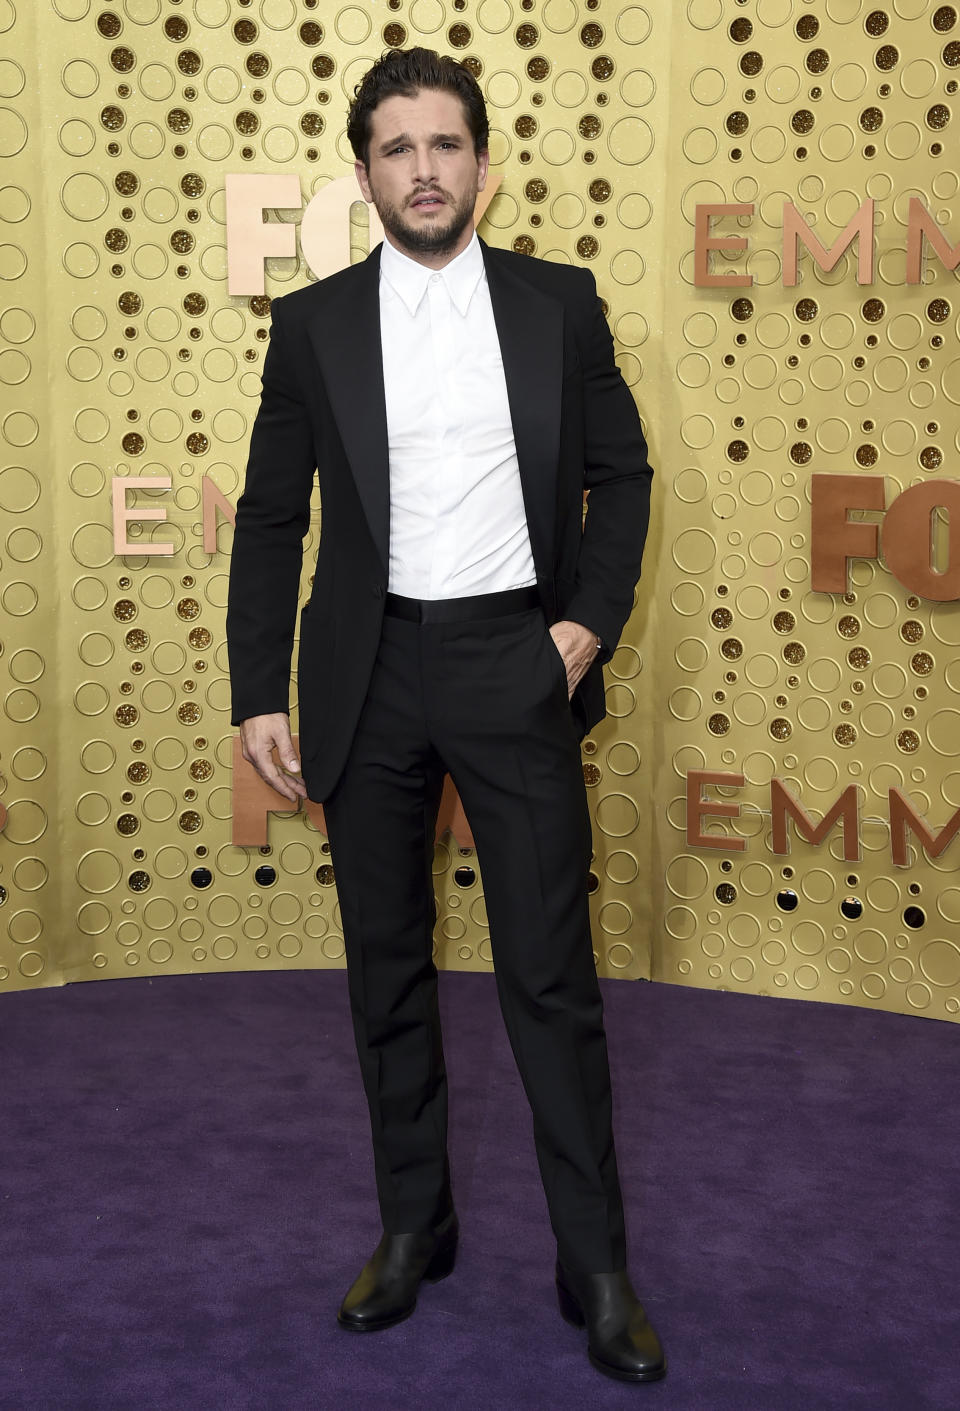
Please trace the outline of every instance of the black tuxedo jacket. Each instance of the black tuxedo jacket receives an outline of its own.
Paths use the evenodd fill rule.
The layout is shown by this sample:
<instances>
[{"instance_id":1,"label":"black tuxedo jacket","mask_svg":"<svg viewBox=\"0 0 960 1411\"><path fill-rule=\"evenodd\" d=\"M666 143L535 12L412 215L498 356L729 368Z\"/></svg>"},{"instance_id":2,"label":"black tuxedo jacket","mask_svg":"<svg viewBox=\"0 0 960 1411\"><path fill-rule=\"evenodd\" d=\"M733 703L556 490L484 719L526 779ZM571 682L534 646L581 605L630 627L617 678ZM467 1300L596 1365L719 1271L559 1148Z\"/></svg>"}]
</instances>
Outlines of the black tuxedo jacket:
<instances>
[{"instance_id":1,"label":"black tuxedo jacket","mask_svg":"<svg viewBox=\"0 0 960 1411\"><path fill-rule=\"evenodd\" d=\"M264 364L262 400L252 433L245 487L238 501L229 583L227 631L234 726L248 716L288 710L290 670L305 533L314 474L319 474L322 522L311 597L301 614L298 665L302 772L310 798L321 803L339 779L360 714L378 646L387 585L389 522L388 446L379 322L379 245L366 260L273 302L271 338ZM651 470L636 405L614 361L612 341L590 272L481 245L504 369L538 587L547 621L574 620L597 632L604 645L571 702L582 735L605 714L601 663L612 654L631 609L648 523ZM590 491L584 520L583 490Z\"/></svg>"}]
</instances>

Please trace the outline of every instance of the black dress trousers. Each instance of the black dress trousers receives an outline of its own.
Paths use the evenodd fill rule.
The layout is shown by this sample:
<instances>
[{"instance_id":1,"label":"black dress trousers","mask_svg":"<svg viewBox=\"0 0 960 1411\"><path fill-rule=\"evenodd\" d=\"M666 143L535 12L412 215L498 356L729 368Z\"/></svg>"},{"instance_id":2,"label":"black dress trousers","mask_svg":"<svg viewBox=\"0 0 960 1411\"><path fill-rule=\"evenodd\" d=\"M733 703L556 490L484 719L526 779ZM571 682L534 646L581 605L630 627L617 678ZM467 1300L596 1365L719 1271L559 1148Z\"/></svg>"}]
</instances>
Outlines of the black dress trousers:
<instances>
[{"instance_id":1,"label":"black dress trousers","mask_svg":"<svg viewBox=\"0 0 960 1411\"><path fill-rule=\"evenodd\" d=\"M452 1203L447 1155L447 1089L432 948L434 909L432 870L436 818L445 771L451 774L473 830L482 874L499 1002L532 1113L537 1155L559 1256L570 1269L586 1273L616 1271L626 1265L623 1213L612 1131L610 1082L601 995L593 960L586 889L591 838L578 738L567 697L565 668L539 607L474 621L453 623L415 622L387 615L370 687L345 769L325 808L344 931L351 1011L372 1128L378 1197L386 1232L424 1230L444 1218Z\"/></svg>"}]
</instances>

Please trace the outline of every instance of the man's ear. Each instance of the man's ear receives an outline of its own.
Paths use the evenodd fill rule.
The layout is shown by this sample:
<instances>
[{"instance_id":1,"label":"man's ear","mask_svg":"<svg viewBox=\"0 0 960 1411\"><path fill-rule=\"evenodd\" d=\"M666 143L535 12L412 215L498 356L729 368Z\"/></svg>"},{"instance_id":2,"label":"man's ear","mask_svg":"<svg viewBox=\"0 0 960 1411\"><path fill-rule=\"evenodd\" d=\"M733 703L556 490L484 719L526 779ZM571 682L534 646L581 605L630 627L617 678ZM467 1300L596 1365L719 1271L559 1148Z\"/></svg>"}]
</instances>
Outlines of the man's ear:
<instances>
[{"instance_id":1,"label":"man's ear","mask_svg":"<svg viewBox=\"0 0 960 1411\"><path fill-rule=\"evenodd\" d=\"M484 189L489 168L490 158L489 151L485 149L478 155L478 191Z\"/></svg>"},{"instance_id":2,"label":"man's ear","mask_svg":"<svg viewBox=\"0 0 960 1411\"><path fill-rule=\"evenodd\" d=\"M373 197L369 182L366 165L360 160L355 162L355 173L364 199L368 204L373 202Z\"/></svg>"}]
</instances>

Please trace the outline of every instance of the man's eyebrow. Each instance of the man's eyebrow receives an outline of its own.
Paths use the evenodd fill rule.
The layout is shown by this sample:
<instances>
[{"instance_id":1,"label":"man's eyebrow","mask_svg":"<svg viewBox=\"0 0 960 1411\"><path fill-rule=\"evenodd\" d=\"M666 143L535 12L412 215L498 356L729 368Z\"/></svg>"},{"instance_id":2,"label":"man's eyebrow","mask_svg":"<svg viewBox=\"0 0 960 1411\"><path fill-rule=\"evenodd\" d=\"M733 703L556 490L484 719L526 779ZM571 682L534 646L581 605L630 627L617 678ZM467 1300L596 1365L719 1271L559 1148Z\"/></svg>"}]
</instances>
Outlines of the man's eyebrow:
<instances>
[{"instance_id":1,"label":"man's eyebrow","mask_svg":"<svg viewBox=\"0 0 960 1411\"><path fill-rule=\"evenodd\" d=\"M402 143L410 144L412 139L409 133L404 132L380 144L378 151L381 155L385 154L394 147ZM463 142L462 134L440 132L432 135L431 142Z\"/></svg>"},{"instance_id":2,"label":"man's eyebrow","mask_svg":"<svg viewBox=\"0 0 960 1411\"><path fill-rule=\"evenodd\" d=\"M393 147L403 142L410 143L410 135L407 133L402 133L380 144L378 150L380 154L383 154Z\"/></svg>"}]
</instances>

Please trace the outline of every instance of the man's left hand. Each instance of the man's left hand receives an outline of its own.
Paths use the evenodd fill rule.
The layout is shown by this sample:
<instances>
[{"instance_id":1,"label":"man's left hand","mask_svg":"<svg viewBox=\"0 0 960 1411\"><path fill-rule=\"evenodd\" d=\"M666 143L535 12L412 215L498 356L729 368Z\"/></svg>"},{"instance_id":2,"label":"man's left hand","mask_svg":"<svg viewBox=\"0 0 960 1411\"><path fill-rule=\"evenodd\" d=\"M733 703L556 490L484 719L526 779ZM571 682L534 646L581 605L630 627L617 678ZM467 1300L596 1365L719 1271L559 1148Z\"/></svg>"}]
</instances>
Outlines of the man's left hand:
<instances>
[{"instance_id":1,"label":"man's left hand","mask_svg":"<svg viewBox=\"0 0 960 1411\"><path fill-rule=\"evenodd\" d=\"M598 652L598 638L596 633L579 623L564 620L554 624L548 629L565 664L567 677L568 697L572 697L574 691L586 672L595 660Z\"/></svg>"}]
</instances>

